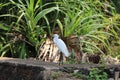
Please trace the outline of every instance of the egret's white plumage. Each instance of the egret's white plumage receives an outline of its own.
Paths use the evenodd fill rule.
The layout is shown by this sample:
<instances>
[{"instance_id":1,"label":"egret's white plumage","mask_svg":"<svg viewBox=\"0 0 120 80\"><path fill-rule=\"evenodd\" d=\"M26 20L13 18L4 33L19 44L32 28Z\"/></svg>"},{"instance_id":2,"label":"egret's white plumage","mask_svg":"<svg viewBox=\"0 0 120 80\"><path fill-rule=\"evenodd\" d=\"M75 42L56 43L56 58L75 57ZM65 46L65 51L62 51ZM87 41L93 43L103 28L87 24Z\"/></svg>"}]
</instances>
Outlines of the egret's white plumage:
<instances>
[{"instance_id":1,"label":"egret's white plumage","mask_svg":"<svg viewBox=\"0 0 120 80\"><path fill-rule=\"evenodd\" d=\"M54 34L53 37L53 41L61 52L67 57L71 56L70 55L70 54L63 40L59 39L59 35L58 34Z\"/></svg>"}]
</instances>

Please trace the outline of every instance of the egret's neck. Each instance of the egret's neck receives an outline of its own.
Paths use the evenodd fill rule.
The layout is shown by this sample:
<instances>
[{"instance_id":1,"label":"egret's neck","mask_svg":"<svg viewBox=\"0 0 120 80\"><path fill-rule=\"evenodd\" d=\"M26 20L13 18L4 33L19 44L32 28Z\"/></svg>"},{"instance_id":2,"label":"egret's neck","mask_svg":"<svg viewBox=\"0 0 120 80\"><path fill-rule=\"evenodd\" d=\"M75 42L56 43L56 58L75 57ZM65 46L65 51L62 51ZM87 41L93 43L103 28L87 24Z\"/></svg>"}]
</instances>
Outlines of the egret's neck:
<instances>
[{"instance_id":1,"label":"egret's neck","mask_svg":"<svg viewBox=\"0 0 120 80\"><path fill-rule=\"evenodd\" d=\"M59 39L59 37L55 37L54 39Z\"/></svg>"}]
</instances>

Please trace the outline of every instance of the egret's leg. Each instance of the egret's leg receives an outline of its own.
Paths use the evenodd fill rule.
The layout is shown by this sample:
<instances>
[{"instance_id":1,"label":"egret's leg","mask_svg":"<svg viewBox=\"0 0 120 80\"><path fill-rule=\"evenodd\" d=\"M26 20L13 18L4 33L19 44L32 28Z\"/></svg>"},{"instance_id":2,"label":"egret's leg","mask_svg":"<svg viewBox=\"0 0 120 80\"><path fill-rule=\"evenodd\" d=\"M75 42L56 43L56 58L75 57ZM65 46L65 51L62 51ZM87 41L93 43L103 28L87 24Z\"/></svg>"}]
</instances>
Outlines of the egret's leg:
<instances>
[{"instance_id":1,"label":"egret's leg","mask_svg":"<svg viewBox=\"0 0 120 80\"><path fill-rule=\"evenodd\" d=\"M63 65L63 56L61 52L60 53L59 63L59 67L62 63Z\"/></svg>"},{"instance_id":2,"label":"egret's leg","mask_svg":"<svg viewBox=\"0 0 120 80\"><path fill-rule=\"evenodd\" d=\"M69 57L66 57L66 61L69 61Z\"/></svg>"}]
</instances>

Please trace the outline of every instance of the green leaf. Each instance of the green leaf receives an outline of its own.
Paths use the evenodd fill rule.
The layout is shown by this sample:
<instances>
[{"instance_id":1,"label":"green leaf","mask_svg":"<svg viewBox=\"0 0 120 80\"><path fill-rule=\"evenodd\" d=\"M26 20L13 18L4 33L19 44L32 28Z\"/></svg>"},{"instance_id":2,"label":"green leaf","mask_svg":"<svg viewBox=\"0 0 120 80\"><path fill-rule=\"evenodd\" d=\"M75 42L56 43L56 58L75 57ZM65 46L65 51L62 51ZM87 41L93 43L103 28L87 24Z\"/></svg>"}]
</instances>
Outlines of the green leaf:
<instances>
[{"instance_id":1,"label":"green leaf","mask_svg":"<svg viewBox=\"0 0 120 80\"><path fill-rule=\"evenodd\" d=\"M52 8L48 8L43 10L39 13L37 14L34 20L35 24L37 24L39 20L47 14L53 11L58 10L60 9L57 7L50 7Z\"/></svg>"},{"instance_id":2,"label":"green leaf","mask_svg":"<svg viewBox=\"0 0 120 80\"><path fill-rule=\"evenodd\" d=\"M21 47L20 57L19 55L19 57L23 59L26 58L26 54L27 56L26 52L25 43L23 43Z\"/></svg>"},{"instance_id":3,"label":"green leaf","mask_svg":"<svg viewBox=\"0 0 120 80\"><path fill-rule=\"evenodd\" d=\"M63 37L63 26L59 19L57 19L57 22L60 28L60 30Z\"/></svg>"},{"instance_id":4,"label":"green leaf","mask_svg":"<svg viewBox=\"0 0 120 80\"><path fill-rule=\"evenodd\" d=\"M94 47L99 51L104 54L104 52L98 47L94 44L90 42L86 41L81 41L82 43L90 45Z\"/></svg>"},{"instance_id":5,"label":"green leaf","mask_svg":"<svg viewBox=\"0 0 120 80\"><path fill-rule=\"evenodd\" d=\"M6 26L2 23L0 23L0 29L2 30L9 31L10 29L10 27L8 26Z\"/></svg>"},{"instance_id":6,"label":"green leaf","mask_svg":"<svg viewBox=\"0 0 120 80\"><path fill-rule=\"evenodd\" d=\"M9 43L5 45L0 49L1 57L2 57L6 54L8 46L9 48L11 44Z\"/></svg>"}]
</instances>

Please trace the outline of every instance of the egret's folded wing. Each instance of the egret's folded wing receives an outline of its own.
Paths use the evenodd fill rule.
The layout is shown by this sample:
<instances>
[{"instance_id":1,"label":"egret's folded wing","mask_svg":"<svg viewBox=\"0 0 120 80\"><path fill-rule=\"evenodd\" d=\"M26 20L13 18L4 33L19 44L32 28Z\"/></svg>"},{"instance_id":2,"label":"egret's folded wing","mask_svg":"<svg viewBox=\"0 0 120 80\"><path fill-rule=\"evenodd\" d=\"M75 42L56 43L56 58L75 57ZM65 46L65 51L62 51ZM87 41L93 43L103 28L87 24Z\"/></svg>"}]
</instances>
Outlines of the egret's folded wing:
<instances>
[{"instance_id":1,"label":"egret's folded wing","mask_svg":"<svg viewBox=\"0 0 120 80\"><path fill-rule=\"evenodd\" d=\"M68 50L66 45L65 44L63 40L59 39L58 38L55 42L55 43L61 52L64 53L64 54L67 58L70 54Z\"/></svg>"}]
</instances>

